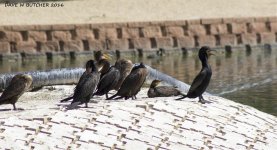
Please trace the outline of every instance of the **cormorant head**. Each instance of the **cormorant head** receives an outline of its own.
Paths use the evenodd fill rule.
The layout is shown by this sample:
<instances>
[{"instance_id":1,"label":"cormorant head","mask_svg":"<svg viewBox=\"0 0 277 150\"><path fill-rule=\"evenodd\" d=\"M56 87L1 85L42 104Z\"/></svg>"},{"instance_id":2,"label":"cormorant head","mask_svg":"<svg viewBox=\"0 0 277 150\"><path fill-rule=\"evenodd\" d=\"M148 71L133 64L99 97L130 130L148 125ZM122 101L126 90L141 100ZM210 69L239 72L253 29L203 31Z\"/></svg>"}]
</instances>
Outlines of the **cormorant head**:
<instances>
[{"instance_id":1,"label":"cormorant head","mask_svg":"<svg viewBox=\"0 0 277 150\"><path fill-rule=\"evenodd\" d=\"M95 64L94 60L89 60L88 62L87 60L86 67L86 72L90 73L96 71L97 69L96 65Z\"/></svg>"},{"instance_id":2,"label":"cormorant head","mask_svg":"<svg viewBox=\"0 0 277 150\"><path fill-rule=\"evenodd\" d=\"M198 55L200 60L204 60L204 59L209 57L211 55L215 55L211 52L215 50L211 50L210 47L206 46L205 46L201 47L201 49L199 51Z\"/></svg>"},{"instance_id":3,"label":"cormorant head","mask_svg":"<svg viewBox=\"0 0 277 150\"><path fill-rule=\"evenodd\" d=\"M27 85L27 87L28 85L30 89L32 82L33 84L33 79L31 75L27 74L18 74L13 77L21 80L24 80Z\"/></svg>"},{"instance_id":4,"label":"cormorant head","mask_svg":"<svg viewBox=\"0 0 277 150\"><path fill-rule=\"evenodd\" d=\"M103 54L100 59L97 63L98 69L99 72L104 73L108 71L110 67L110 63L111 57L107 54Z\"/></svg>"},{"instance_id":5,"label":"cormorant head","mask_svg":"<svg viewBox=\"0 0 277 150\"><path fill-rule=\"evenodd\" d=\"M94 57L97 62L101 60L102 59L106 59L111 60L111 57L109 53L108 55L105 51L104 54L100 49L99 51L95 51L94 53Z\"/></svg>"},{"instance_id":6,"label":"cormorant head","mask_svg":"<svg viewBox=\"0 0 277 150\"><path fill-rule=\"evenodd\" d=\"M101 50L97 51L94 52L94 57L97 62L101 59L101 57L103 54Z\"/></svg>"},{"instance_id":7,"label":"cormorant head","mask_svg":"<svg viewBox=\"0 0 277 150\"><path fill-rule=\"evenodd\" d=\"M160 80L153 80L150 86L150 88L154 88L162 81Z\"/></svg>"},{"instance_id":8,"label":"cormorant head","mask_svg":"<svg viewBox=\"0 0 277 150\"><path fill-rule=\"evenodd\" d=\"M133 68L132 67L132 71L140 68L146 68L144 64L143 63L142 61L140 64L135 64Z\"/></svg>"},{"instance_id":9,"label":"cormorant head","mask_svg":"<svg viewBox=\"0 0 277 150\"><path fill-rule=\"evenodd\" d=\"M131 70L131 69L133 65L131 60L126 59L122 58L124 59L120 59L116 61L114 66L118 69L121 70L127 69Z\"/></svg>"}]
</instances>

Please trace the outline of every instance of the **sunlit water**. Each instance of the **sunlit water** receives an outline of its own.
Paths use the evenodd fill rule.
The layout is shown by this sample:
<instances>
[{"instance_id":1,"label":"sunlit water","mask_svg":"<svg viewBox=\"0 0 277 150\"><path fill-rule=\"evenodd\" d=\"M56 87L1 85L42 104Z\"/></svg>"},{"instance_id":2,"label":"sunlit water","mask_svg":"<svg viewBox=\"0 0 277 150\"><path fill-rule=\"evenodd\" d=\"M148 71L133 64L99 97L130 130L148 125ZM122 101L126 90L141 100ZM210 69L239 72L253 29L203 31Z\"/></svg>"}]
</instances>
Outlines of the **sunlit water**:
<instances>
[{"instance_id":1,"label":"sunlit water","mask_svg":"<svg viewBox=\"0 0 277 150\"><path fill-rule=\"evenodd\" d=\"M245 104L252 106L258 109L272 114L277 116L277 49L273 47L272 50L261 48L253 49L250 53L243 49L233 49L233 53L231 55L227 55L223 50L218 50L216 56L212 56L209 60L213 72L212 79L207 91L213 94L217 95ZM190 84L201 69L201 63L198 58L197 52L189 51L187 56L181 54L181 52L166 53L163 57L157 56L153 58L148 58L148 56L152 54L145 53L142 58L136 57L133 55L124 55L121 57L126 57L134 62L143 62L161 71L189 84ZM75 60L65 59L56 59L52 60L40 59L42 60L7 62L0 62L0 73L24 71L43 70L56 68L75 67L83 67L85 63L90 57L83 57Z\"/></svg>"}]
</instances>

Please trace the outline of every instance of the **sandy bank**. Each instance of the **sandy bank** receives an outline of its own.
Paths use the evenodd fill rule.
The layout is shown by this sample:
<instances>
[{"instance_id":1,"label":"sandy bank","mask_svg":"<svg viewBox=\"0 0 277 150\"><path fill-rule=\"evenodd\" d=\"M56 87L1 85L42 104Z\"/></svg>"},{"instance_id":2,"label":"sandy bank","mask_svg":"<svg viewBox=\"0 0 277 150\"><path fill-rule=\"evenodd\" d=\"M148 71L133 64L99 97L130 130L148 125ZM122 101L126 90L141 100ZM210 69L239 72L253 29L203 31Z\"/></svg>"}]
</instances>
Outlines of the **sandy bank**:
<instances>
[{"instance_id":1,"label":"sandy bank","mask_svg":"<svg viewBox=\"0 0 277 150\"><path fill-rule=\"evenodd\" d=\"M75 110L71 110L64 112L59 110L59 107L54 104L60 99L70 94L74 86L54 86L54 88L48 87L36 92L31 92L25 93L17 104L18 108L23 108L26 110L18 111L2 111L0 119L0 142L1 148L28 149L32 147L36 149L65 149L72 148L87 149L91 148L96 149L108 149L112 148L127 149L143 149L159 147L166 149L207 149L211 148L216 149L277 149L277 118L273 116L259 111L251 107L233 102L229 100L214 96L203 96L208 100L214 103L202 105L196 102L196 100L174 101L173 98L146 98L146 93L147 89L143 89L139 94L137 100L104 101L102 97L97 97L89 104L89 108L82 108ZM1 109L10 109L12 105L2 105Z\"/></svg>"},{"instance_id":2,"label":"sandy bank","mask_svg":"<svg viewBox=\"0 0 277 150\"><path fill-rule=\"evenodd\" d=\"M208 0L210 1L202 0L138 0L100 0L80 0L78 1L70 1L62 2L65 7L16 7L18 8L10 7L5 7L4 4L0 5L0 25L47 24L58 24L81 23L93 23L116 22L143 21L179 20L205 18L242 17L277 16L277 4L276 0L249 0L245 1L237 0Z\"/></svg>"}]
</instances>

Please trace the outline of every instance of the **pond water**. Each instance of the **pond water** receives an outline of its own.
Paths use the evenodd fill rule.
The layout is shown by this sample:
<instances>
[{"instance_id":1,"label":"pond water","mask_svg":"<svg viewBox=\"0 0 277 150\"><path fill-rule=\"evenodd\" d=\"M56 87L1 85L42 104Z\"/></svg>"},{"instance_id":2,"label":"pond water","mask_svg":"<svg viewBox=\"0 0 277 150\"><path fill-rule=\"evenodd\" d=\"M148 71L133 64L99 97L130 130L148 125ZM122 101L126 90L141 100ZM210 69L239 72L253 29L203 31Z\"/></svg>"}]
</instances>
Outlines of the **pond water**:
<instances>
[{"instance_id":1,"label":"pond water","mask_svg":"<svg viewBox=\"0 0 277 150\"><path fill-rule=\"evenodd\" d=\"M212 56L209 60L213 73L210 85L207 90L209 93L220 96L245 104L252 106L260 110L277 116L277 48L273 46L271 50L260 47L247 51L244 49L234 48L231 54L226 53L224 50L217 50L216 56ZM144 53L143 57L136 57L133 55L127 54L121 56L132 60L134 62L139 62L143 61L145 64L149 65L186 83L190 84L201 69L201 63L198 58L197 51L188 51L187 55L182 55L181 51L176 51L167 53L163 56L157 56L149 58L149 57L154 55L149 53ZM74 60L66 59L55 59L51 60L43 59L28 61L0 62L0 73L15 72L24 71L43 70L56 68L75 67L83 67L85 63L90 57L82 57Z\"/></svg>"}]
</instances>

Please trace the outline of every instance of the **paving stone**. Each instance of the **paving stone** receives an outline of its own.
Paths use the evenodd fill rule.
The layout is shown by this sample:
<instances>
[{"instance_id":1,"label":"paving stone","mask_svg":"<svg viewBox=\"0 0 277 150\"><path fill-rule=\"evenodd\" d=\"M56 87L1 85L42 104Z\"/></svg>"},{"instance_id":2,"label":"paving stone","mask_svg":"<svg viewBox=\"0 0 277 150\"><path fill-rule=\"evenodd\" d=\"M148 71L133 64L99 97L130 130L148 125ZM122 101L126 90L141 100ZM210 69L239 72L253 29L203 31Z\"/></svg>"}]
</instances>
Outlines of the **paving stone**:
<instances>
[{"instance_id":1,"label":"paving stone","mask_svg":"<svg viewBox=\"0 0 277 150\"><path fill-rule=\"evenodd\" d=\"M72 129L74 128L68 125L60 124L57 125L52 125L52 127L47 131L52 134L51 135L51 136L57 138L62 138L64 136L69 136L69 137L74 133L72 132L77 130L76 129Z\"/></svg>"},{"instance_id":2,"label":"paving stone","mask_svg":"<svg viewBox=\"0 0 277 150\"><path fill-rule=\"evenodd\" d=\"M48 145L35 143L30 143L29 146L31 149L42 149L40 150L46 149L50 149L50 147Z\"/></svg>"},{"instance_id":3,"label":"paving stone","mask_svg":"<svg viewBox=\"0 0 277 150\"><path fill-rule=\"evenodd\" d=\"M134 140L126 140L126 144L124 145L125 149L139 150L151 148L151 146L147 145L148 144L140 141Z\"/></svg>"},{"instance_id":4,"label":"paving stone","mask_svg":"<svg viewBox=\"0 0 277 150\"><path fill-rule=\"evenodd\" d=\"M177 150L185 150L190 149L190 147L186 145L178 144L172 144L167 147L168 149Z\"/></svg>"}]
</instances>

